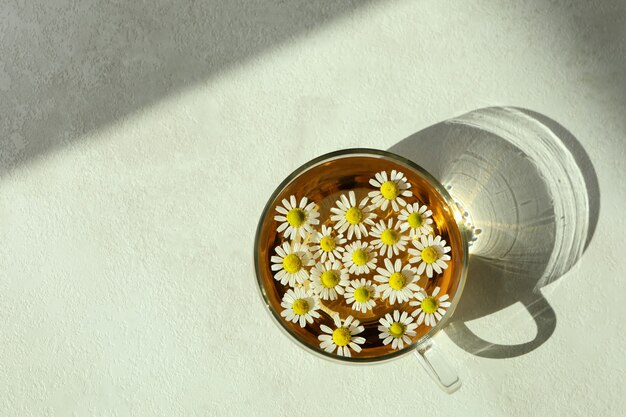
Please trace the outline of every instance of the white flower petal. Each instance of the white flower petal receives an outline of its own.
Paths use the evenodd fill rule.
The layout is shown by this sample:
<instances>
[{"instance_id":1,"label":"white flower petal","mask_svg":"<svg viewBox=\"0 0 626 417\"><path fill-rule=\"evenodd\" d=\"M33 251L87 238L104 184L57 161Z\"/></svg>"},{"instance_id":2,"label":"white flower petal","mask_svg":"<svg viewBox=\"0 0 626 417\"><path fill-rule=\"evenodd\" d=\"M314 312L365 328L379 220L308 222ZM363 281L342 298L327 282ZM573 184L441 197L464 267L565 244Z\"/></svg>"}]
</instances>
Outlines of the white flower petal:
<instances>
[{"instance_id":1,"label":"white flower petal","mask_svg":"<svg viewBox=\"0 0 626 417\"><path fill-rule=\"evenodd\" d=\"M324 349L326 352L331 353L334 351L337 346L333 343L324 348Z\"/></svg>"},{"instance_id":2,"label":"white flower petal","mask_svg":"<svg viewBox=\"0 0 626 417\"><path fill-rule=\"evenodd\" d=\"M359 345L353 342L350 342L349 345L356 353L361 352L362 349L361 348Z\"/></svg>"},{"instance_id":3,"label":"white flower petal","mask_svg":"<svg viewBox=\"0 0 626 417\"><path fill-rule=\"evenodd\" d=\"M320 324L320 329L324 332L330 334L334 333L333 332L333 330L329 327L323 324L321 326Z\"/></svg>"},{"instance_id":4,"label":"white flower petal","mask_svg":"<svg viewBox=\"0 0 626 417\"><path fill-rule=\"evenodd\" d=\"M420 325L424 322L425 316L425 312L423 311L421 311L417 319L416 318L416 322L419 326Z\"/></svg>"}]
</instances>

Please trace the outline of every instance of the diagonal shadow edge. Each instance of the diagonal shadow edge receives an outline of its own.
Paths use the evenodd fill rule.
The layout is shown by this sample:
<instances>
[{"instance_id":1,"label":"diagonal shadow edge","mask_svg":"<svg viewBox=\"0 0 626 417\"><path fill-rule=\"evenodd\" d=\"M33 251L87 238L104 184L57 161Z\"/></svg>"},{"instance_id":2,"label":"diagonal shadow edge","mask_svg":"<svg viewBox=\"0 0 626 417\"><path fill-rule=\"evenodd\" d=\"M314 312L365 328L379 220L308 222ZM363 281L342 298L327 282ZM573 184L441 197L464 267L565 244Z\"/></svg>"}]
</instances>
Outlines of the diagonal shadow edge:
<instances>
[{"instance_id":1,"label":"diagonal shadow edge","mask_svg":"<svg viewBox=\"0 0 626 417\"><path fill-rule=\"evenodd\" d=\"M185 0L174 3L166 1L123 3L87 1L55 6L41 0L37 0L22 7L2 6L7 18L0 32L4 40L0 45L0 70L4 69L0 76L8 81L0 106L0 177L16 167L53 149L71 144L89 132L110 124L185 88L209 80L218 74L312 31L338 18L343 18L375 1L305 1L259 0L255 1Z\"/></svg>"}]
</instances>

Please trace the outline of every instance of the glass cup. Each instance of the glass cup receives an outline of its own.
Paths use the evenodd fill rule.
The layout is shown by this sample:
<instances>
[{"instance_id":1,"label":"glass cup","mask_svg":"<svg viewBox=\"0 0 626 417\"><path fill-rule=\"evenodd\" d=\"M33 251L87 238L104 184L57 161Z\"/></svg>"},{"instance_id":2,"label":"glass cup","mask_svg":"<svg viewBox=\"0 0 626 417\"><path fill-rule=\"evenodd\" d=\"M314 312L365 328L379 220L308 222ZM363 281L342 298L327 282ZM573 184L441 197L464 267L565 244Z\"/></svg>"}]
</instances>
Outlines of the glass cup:
<instances>
[{"instance_id":1,"label":"glass cup","mask_svg":"<svg viewBox=\"0 0 626 417\"><path fill-rule=\"evenodd\" d=\"M435 346L433 338L449 321L460 299L466 279L468 259L468 239L471 233L466 227L462 212L443 186L431 175L415 163L390 152L372 149L348 149L327 154L314 159L294 171L274 191L264 209L257 229L254 246L256 276L262 298L271 316L290 338L309 351L324 358L353 363L367 363L387 361L413 352L428 373L444 391L453 392L460 387L460 379ZM272 256L276 255L275 248L285 242L311 246L312 233L298 233L290 240L284 237L284 230L278 231L281 222L273 218L280 214L275 209L294 194L298 203L304 197L315 203L315 209L320 215L318 219L327 219L334 213L330 211L342 194L347 195L350 190L355 192L357 203L377 189L370 182L378 172L403 172L413 196L403 197L408 206L414 203L426 204L432 212L434 232L442 236L451 248L447 268L429 279L424 272L416 275L416 283L426 296L447 294L449 306L437 322L427 326L423 321L415 330L416 334L401 348L393 349L391 343L385 344L380 336L379 319L396 310L411 313L410 301L392 303L389 298L374 297L376 305L366 312L351 309L342 294L336 294L337 300L320 300L319 317L302 327L285 319L280 313L286 308L280 305L285 292L292 287L288 284L282 284L274 278L275 272L272 268ZM360 321L365 329L361 335L365 339L360 352L353 351L351 356L340 356L321 348L317 336L322 334L322 324L332 328L335 313L344 320L348 314ZM401 204L394 209L391 204L374 220L378 223L383 218L385 224L396 224L398 212L404 208ZM370 273L361 275L350 274L349 280L367 278L376 286L373 277L377 268L383 267L385 257L376 248L377 265ZM401 253L392 256L408 265L411 255ZM304 282L292 285L311 291L310 275ZM371 235L358 240L370 242L375 238ZM409 239L405 248L415 248ZM328 220L323 224L332 228L333 222ZM322 223L312 226L321 231ZM411 240L421 241L419 237L410 236ZM366 204L372 205L371 197Z\"/></svg>"}]
</instances>

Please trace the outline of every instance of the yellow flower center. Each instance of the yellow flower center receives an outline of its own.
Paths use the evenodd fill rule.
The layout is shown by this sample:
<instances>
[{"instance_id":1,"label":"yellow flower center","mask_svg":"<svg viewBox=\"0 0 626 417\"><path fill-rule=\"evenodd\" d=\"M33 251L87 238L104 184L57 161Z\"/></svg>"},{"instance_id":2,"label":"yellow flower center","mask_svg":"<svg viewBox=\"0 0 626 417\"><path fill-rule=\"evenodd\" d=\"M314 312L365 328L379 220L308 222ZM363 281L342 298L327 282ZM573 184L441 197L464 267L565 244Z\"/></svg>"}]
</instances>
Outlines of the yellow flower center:
<instances>
[{"instance_id":1,"label":"yellow flower center","mask_svg":"<svg viewBox=\"0 0 626 417\"><path fill-rule=\"evenodd\" d=\"M398 241L400 236L399 236L398 232L393 229L385 229L381 234L381 240L385 245L389 245L390 246L395 245Z\"/></svg>"},{"instance_id":2,"label":"yellow flower center","mask_svg":"<svg viewBox=\"0 0 626 417\"><path fill-rule=\"evenodd\" d=\"M361 210L359 208L355 207L350 207L346 212L345 217L347 222L353 225L360 224L363 218L363 214Z\"/></svg>"},{"instance_id":3,"label":"yellow flower center","mask_svg":"<svg viewBox=\"0 0 626 417\"><path fill-rule=\"evenodd\" d=\"M381 193L384 198L388 200L392 200L399 196L399 188L397 184L395 182L391 181L386 181L381 185L380 190Z\"/></svg>"},{"instance_id":4,"label":"yellow flower center","mask_svg":"<svg viewBox=\"0 0 626 417\"><path fill-rule=\"evenodd\" d=\"M422 224L423 223L423 219L422 215L416 212L412 212L408 217L407 221L410 227L414 229L415 229L419 228Z\"/></svg>"},{"instance_id":5,"label":"yellow flower center","mask_svg":"<svg viewBox=\"0 0 626 417\"><path fill-rule=\"evenodd\" d=\"M341 346L346 346L351 340L351 334L349 329L345 327L341 327L334 330L332 336L333 342L338 346L343 347Z\"/></svg>"},{"instance_id":6,"label":"yellow flower center","mask_svg":"<svg viewBox=\"0 0 626 417\"><path fill-rule=\"evenodd\" d=\"M300 270L302 266L302 262L298 255L294 254L288 254L283 260L282 265L283 263L283 268L286 272L291 273L291 274L296 273Z\"/></svg>"},{"instance_id":7,"label":"yellow flower center","mask_svg":"<svg viewBox=\"0 0 626 417\"><path fill-rule=\"evenodd\" d=\"M371 297L371 294L369 290L365 287L360 287L354 290L354 297L355 301L362 303L369 301Z\"/></svg>"},{"instance_id":8,"label":"yellow flower center","mask_svg":"<svg viewBox=\"0 0 626 417\"><path fill-rule=\"evenodd\" d=\"M333 288L339 283L340 279L340 277L336 270L327 270L321 274L320 280L322 284L325 288Z\"/></svg>"},{"instance_id":9,"label":"yellow flower center","mask_svg":"<svg viewBox=\"0 0 626 417\"><path fill-rule=\"evenodd\" d=\"M305 222L307 217L305 211L299 208L293 208L288 212L286 217L289 224L293 227L298 227L302 226Z\"/></svg>"},{"instance_id":10,"label":"yellow flower center","mask_svg":"<svg viewBox=\"0 0 626 417\"><path fill-rule=\"evenodd\" d=\"M389 328L389 334L396 338L399 338L403 336L405 331L405 326L401 323L397 322L393 322Z\"/></svg>"},{"instance_id":11,"label":"yellow flower center","mask_svg":"<svg viewBox=\"0 0 626 417\"><path fill-rule=\"evenodd\" d=\"M389 281L389 286L394 290L401 290L405 285L406 281L406 277L400 272L395 272L390 276Z\"/></svg>"},{"instance_id":12,"label":"yellow flower center","mask_svg":"<svg viewBox=\"0 0 626 417\"><path fill-rule=\"evenodd\" d=\"M292 307L293 312L298 315L302 315L307 313L310 309L310 307L308 301L304 299L298 299L293 302Z\"/></svg>"},{"instance_id":13,"label":"yellow flower center","mask_svg":"<svg viewBox=\"0 0 626 417\"><path fill-rule=\"evenodd\" d=\"M367 253L362 249L358 249L353 252L352 257L352 262L358 266L362 266L366 264L368 262L369 258Z\"/></svg>"},{"instance_id":14,"label":"yellow flower center","mask_svg":"<svg viewBox=\"0 0 626 417\"><path fill-rule=\"evenodd\" d=\"M426 247L421 253L421 257L424 262L428 264L431 264L438 260L439 256L439 254L438 250L434 247L430 246L431 247Z\"/></svg>"},{"instance_id":15,"label":"yellow flower center","mask_svg":"<svg viewBox=\"0 0 626 417\"><path fill-rule=\"evenodd\" d=\"M439 305L439 301L435 298L431 296L432 297L426 297L421 303L421 309L426 313L433 313L438 309Z\"/></svg>"},{"instance_id":16,"label":"yellow flower center","mask_svg":"<svg viewBox=\"0 0 626 417\"><path fill-rule=\"evenodd\" d=\"M336 247L336 243L334 238L330 236L325 236L320 239L320 248L325 252L332 252Z\"/></svg>"}]
</instances>

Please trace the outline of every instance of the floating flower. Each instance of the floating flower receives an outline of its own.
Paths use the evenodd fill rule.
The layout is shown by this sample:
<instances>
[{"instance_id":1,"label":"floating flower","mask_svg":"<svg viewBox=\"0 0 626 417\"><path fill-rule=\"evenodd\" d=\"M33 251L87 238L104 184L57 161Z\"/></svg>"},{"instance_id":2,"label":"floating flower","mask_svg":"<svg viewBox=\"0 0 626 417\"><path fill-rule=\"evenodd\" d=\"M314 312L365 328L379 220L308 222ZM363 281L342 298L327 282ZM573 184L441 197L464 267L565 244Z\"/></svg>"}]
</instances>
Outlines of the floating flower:
<instances>
[{"instance_id":1,"label":"floating flower","mask_svg":"<svg viewBox=\"0 0 626 417\"><path fill-rule=\"evenodd\" d=\"M388 313L384 317L379 320L380 325L378 327L379 333L379 338L383 340L384 345L391 343L393 349L403 349L405 344L409 345L411 342L411 337L417 336L415 330L419 325L413 322L413 318L409 316L407 312L400 313L398 310L394 310L392 315Z\"/></svg>"},{"instance_id":2,"label":"floating flower","mask_svg":"<svg viewBox=\"0 0 626 417\"><path fill-rule=\"evenodd\" d=\"M319 307L318 300L312 296L312 294L302 288L288 289L283 297L281 306L285 308L280 314L288 321L295 323L298 322L301 327L305 327L307 322L312 323L314 318L320 318L320 314L316 311Z\"/></svg>"},{"instance_id":3,"label":"floating flower","mask_svg":"<svg viewBox=\"0 0 626 417\"><path fill-rule=\"evenodd\" d=\"M440 291L440 287L436 287L430 296L426 296L421 292L416 295L417 300L409 302L409 305L419 307L410 314L414 317L417 316L417 323L419 326L423 322L428 326L432 327L436 325L437 322L441 320L446 311L450 307L451 302L447 301L449 298L448 294L442 295L441 297L437 297Z\"/></svg>"},{"instance_id":4,"label":"floating flower","mask_svg":"<svg viewBox=\"0 0 626 417\"><path fill-rule=\"evenodd\" d=\"M407 205L405 209L402 209L397 218L402 222L401 229L403 232L410 228L411 235L418 236L429 234L432 230L431 224L433 223L432 215L432 211L428 209L426 205L420 206L418 202L411 205Z\"/></svg>"},{"instance_id":5,"label":"floating flower","mask_svg":"<svg viewBox=\"0 0 626 417\"><path fill-rule=\"evenodd\" d=\"M377 290L370 280L369 281L363 278L351 281L345 292L346 304L352 304L352 309L365 313L373 308L376 304L373 298L377 296Z\"/></svg>"},{"instance_id":6,"label":"floating flower","mask_svg":"<svg viewBox=\"0 0 626 417\"><path fill-rule=\"evenodd\" d=\"M311 226L319 224L319 213L313 209L316 207L314 202L307 204L307 198L303 197L300 201L299 207L296 203L296 197L292 195L289 200L283 198L282 202L283 206L278 206L274 209L280 214L273 218L280 223L277 229L279 233L284 232L284 237L293 240L298 233L301 238L305 238L307 234L313 231Z\"/></svg>"},{"instance_id":7,"label":"floating flower","mask_svg":"<svg viewBox=\"0 0 626 417\"><path fill-rule=\"evenodd\" d=\"M368 195L372 199L372 203L383 210L386 210L390 202L394 211L399 211L399 205L403 206L407 204L402 197L411 197L413 193L409 190L411 186L404 174L393 169L388 180L386 171L382 171L375 174L375 179L370 179L369 183L373 186L379 188L379 190L369 192Z\"/></svg>"},{"instance_id":8,"label":"floating flower","mask_svg":"<svg viewBox=\"0 0 626 417\"><path fill-rule=\"evenodd\" d=\"M439 235L434 238L432 235L422 235L420 241L414 239L412 242L416 249L408 249L408 253L414 256L408 260L411 263L417 263L417 274L420 275L426 270L427 278L432 278L433 274L433 270L438 274L448 267L446 262L451 260L451 257L447 254L451 249Z\"/></svg>"},{"instance_id":9,"label":"floating flower","mask_svg":"<svg viewBox=\"0 0 626 417\"><path fill-rule=\"evenodd\" d=\"M386 257L391 258L392 254L398 255L402 251L406 251L406 245L409 239L408 237L401 234L400 226L400 222L397 222L395 226L393 226L393 219L389 219L387 225L385 225L384 220L380 220L380 222L372 227L370 235L376 238L371 241L371 244L377 249L379 249L379 255L384 257L385 250L387 253Z\"/></svg>"},{"instance_id":10,"label":"floating flower","mask_svg":"<svg viewBox=\"0 0 626 417\"><path fill-rule=\"evenodd\" d=\"M327 258L333 261L336 259L341 259L341 253L344 252L344 248L340 246L346 243L346 240L341 233L340 233L333 237L333 229L322 224L322 231L313 233L311 240L315 244L311 248L315 258L320 257L321 262L325 262Z\"/></svg>"},{"instance_id":11,"label":"floating flower","mask_svg":"<svg viewBox=\"0 0 626 417\"><path fill-rule=\"evenodd\" d=\"M278 246L274 249L278 256L271 256L272 265L270 270L277 271L273 277L283 285L288 284L293 287L296 283L301 284L308 278L308 273L306 267L313 265L313 260L309 253L309 249L306 245L302 245L296 242L291 245L285 241L282 246Z\"/></svg>"},{"instance_id":12,"label":"floating flower","mask_svg":"<svg viewBox=\"0 0 626 417\"><path fill-rule=\"evenodd\" d=\"M393 265L389 259L384 260L386 268L377 268L378 275L374 276L375 281L382 283L377 287L383 300L389 298L389 302L393 305L396 301L400 303L407 301L414 296L416 292L418 292L422 289L415 283L418 277L415 274L411 266L407 264L403 268L401 262L398 258Z\"/></svg>"},{"instance_id":13,"label":"floating flower","mask_svg":"<svg viewBox=\"0 0 626 417\"><path fill-rule=\"evenodd\" d=\"M342 260L345 266L349 268L349 272L356 275L367 274L376 267L377 258L376 258L371 246L370 246L365 242L357 241L347 245Z\"/></svg>"},{"instance_id":14,"label":"floating flower","mask_svg":"<svg viewBox=\"0 0 626 417\"><path fill-rule=\"evenodd\" d=\"M345 290L345 287L349 285L349 278L348 271L339 261L335 260L336 261L327 261L324 263L318 262L311 271L310 276L312 290L323 300L334 300L338 298L337 294L344 294Z\"/></svg>"},{"instance_id":15,"label":"floating flower","mask_svg":"<svg viewBox=\"0 0 626 417\"><path fill-rule=\"evenodd\" d=\"M334 330L327 326L322 324L320 328L325 334L319 335L317 340L321 340L320 347L330 354L337 348L337 355L351 357L350 348L358 353L361 349L360 345L366 342L364 337L354 337L363 332L364 328L358 320L354 320L353 316L348 316L342 324L341 320L338 314L334 314L333 319L335 326Z\"/></svg>"},{"instance_id":16,"label":"floating flower","mask_svg":"<svg viewBox=\"0 0 626 417\"><path fill-rule=\"evenodd\" d=\"M367 197L361 200L357 207L356 198L354 191L348 191L349 198L342 194L339 200L335 201L337 206L330 209L333 214L329 218L335 222L334 228L341 233L347 230L347 238L351 239L354 234L358 240L363 236L369 236L365 224L372 225L375 223L371 220L377 216L367 204L369 200Z\"/></svg>"}]
</instances>

